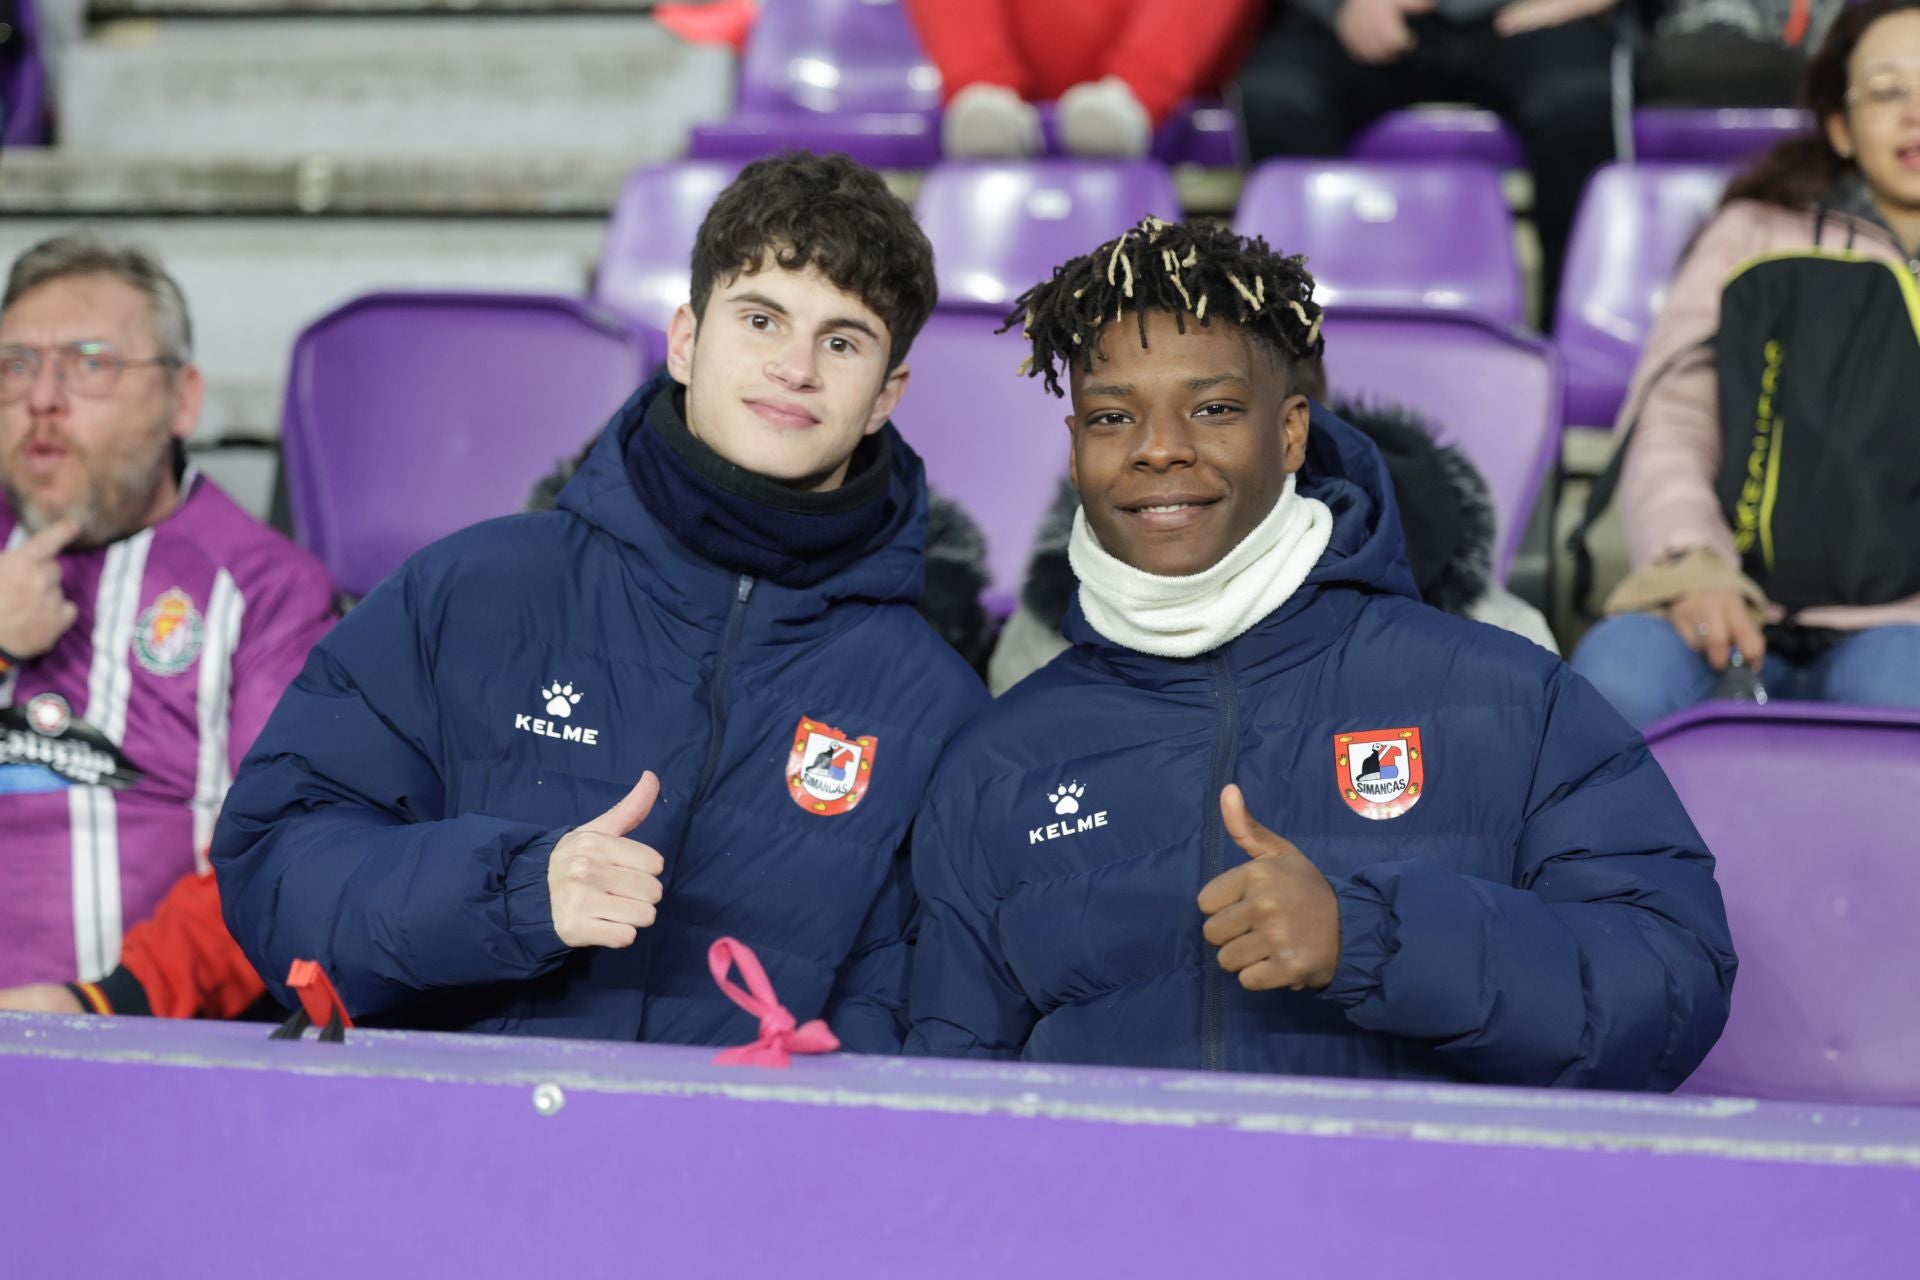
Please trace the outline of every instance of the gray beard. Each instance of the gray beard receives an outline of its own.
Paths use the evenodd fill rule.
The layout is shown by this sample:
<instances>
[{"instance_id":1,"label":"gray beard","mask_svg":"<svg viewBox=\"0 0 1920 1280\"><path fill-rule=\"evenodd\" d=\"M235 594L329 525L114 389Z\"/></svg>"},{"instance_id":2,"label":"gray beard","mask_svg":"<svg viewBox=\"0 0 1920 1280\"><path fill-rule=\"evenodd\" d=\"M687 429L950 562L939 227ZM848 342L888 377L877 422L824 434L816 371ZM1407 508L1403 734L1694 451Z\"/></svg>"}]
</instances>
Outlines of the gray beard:
<instances>
[{"instance_id":1,"label":"gray beard","mask_svg":"<svg viewBox=\"0 0 1920 1280\"><path fill-rule=\"evenodd\" d=\"M158 493L172 471L172 436L161 431L154 446L122 460L104 475L89 474L90 483L84 495L64 509L47 509L30 502L9 480L0 483L15 519L30 536L66 517L81 526L74 545L82 547L102 547L140 531Z\"/></svg>"}]
</instances>

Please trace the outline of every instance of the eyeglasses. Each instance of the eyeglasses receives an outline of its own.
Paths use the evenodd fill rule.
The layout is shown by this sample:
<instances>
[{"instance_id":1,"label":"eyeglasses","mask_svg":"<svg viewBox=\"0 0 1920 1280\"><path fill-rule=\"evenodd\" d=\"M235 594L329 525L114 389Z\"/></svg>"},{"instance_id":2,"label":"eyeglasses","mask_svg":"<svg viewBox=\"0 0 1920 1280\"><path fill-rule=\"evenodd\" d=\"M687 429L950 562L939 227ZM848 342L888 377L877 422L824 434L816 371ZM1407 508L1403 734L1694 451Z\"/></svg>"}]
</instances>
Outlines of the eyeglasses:
<instances>
[{"instance_id":1,"label":"eyeglasses","mask_svg":"<svg viewBox=\"0 0 1920 1280\"><path fill-rule=\"evenodd\" d=\"M11 403L29 394L47 360L52 359L57 379L73 394L98 400L112 397L125 370L144 367L177 368L184 362L170 355L135 360L121 356L105 343L84 342L55 347L0 346L0 403Z\"/></svg>"},{"instance_id":2,"label":"eyeglasses","mask_svg":"<svg viewBox=\"0 0 1920 1280\"><path fill-rule=\"evenodd\" d=\"M1846 99L1849 103L1883 111L1897 110L1920 95L1920 75L1909 75L1888 72L1874 75L1847 92Z\"/></svg>"}]
</instances>

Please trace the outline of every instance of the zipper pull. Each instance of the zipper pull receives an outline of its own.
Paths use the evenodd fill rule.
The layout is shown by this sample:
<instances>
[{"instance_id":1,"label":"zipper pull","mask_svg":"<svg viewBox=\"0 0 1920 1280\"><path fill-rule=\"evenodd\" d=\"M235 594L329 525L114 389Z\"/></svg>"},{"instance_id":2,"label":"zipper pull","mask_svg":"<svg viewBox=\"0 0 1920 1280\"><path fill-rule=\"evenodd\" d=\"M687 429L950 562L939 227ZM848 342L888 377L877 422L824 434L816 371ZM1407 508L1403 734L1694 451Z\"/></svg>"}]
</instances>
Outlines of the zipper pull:
<instances>
[{"instance_id":1,"label":"zipper pull","mask_svg":"<svg viewBox=\"0 0 1920 1280\"><path fill-rule=\"evenodd\" d=\"M753 577L743 574L738 580L736 596L736 603L743 604L747 602L753 585Z\"/></svg>"}]
</instances>

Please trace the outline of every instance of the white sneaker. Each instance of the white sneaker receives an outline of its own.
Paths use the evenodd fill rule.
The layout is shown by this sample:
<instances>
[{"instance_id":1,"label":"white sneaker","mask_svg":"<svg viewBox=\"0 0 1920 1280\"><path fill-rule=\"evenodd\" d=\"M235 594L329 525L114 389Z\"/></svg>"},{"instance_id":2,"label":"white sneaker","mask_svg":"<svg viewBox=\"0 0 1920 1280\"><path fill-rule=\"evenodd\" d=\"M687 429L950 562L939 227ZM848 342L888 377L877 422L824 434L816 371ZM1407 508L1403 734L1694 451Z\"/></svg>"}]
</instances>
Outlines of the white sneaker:
<instances>
[{"instance_id":1,"label":"white sneaker","mask_svg":"<svg viewBox=\"0 0 1920 1280\"><path fill-rule=\"evenodd\" d=\"M1042 143L1038 111L1008 87L977 83L959 91L946 108L943 124L943 150L949 158L1023 158L1037 154Z\"/></svg>"},{"instance_id":2,"label":"white sneaker","mask_svg":"<svg viewBox=\"0 0 1920 1280\"><path fill-rule=\"evenodd\" d=\"M1147 154L1152 136L1150 117L1125 81L1113 75L1099 81L1077 84L1059 98L1058 121L1061 142L1068 152L1083 156L1138 158Z\"/></svg>"}]
</instances>

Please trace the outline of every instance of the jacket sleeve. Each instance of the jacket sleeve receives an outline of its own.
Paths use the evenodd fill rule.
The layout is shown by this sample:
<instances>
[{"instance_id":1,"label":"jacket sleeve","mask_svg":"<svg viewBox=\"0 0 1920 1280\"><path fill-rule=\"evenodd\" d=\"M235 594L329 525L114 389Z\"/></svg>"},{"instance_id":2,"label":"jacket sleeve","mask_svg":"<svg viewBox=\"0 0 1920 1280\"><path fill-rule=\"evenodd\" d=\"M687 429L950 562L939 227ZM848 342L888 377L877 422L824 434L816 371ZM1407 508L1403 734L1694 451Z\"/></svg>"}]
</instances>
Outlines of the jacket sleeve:
<instances>
[{"instance_id":1,"label":"jacket sleeve","mask_svg":"<svg viewBox=\"0 0 1920 1280\"><path fill-rule=\"evenodd\" d=\"M442 719L435 688L433 626L408 568L378 587L316 646L239 770L214 836L212 856L231 933L283 1003L290 1001L283 980L295 958L319 961L355 1018L375 1015L429 991L527 979L553 968L568 951L552 928L546 884L547 857L562 832L477 814L446 817Z\"/></svg>"},{"instance_id":2,"label":"jacket sleeve","mask_svg":"<svg viewBox=\"0 0 1920 1280\"><path fill-rule=\"evenodd\" d=\"M847 1051L878 1054L898 1054L905 1030L905 1003L908 960L907 927L912 905L907 849L903 847L895 856L884 887L869 910L853 952L841 967L823 1015Z\"/></svg>"},{"instance_id":3,"label":"jacket sleeve","mask_svg":"<svg viewBox=\"0 0 1920 1280\"><path fill-rule=\"evenodd\" d=\"M228 1019L240 1015L265 994L265 986L228 931L222 916L217 883L212 873L193 872L181 878L161 901L151 917L127 930L119 969L99 984L104 999L115 1013L142 1013L160 1017Z\"/></svg>"},{"instance_id":4,"label":"jacket sleeve","mask_svg":"<svg viewBox=\"0 0 1920 1280\"><path fill-rule=\"evenodd\" d=\"M991 891L964 825L936 795L926 803L914 828L912 866L919 902L910 980L908 1053L944 1057L1018 1058L1038 1017L995 943L994 915L986 906Z\"/></svg>"},{"instance_id":5,"label":"jacket sleeve","mask_svg":"<svg viewBox=\"0 0 1920 1280\"><path fill-rule=\"evenodd\" d=\"M1687 1078L1717 1040L1727 1017L1736 962L1710 857L1667 780L1640 738L1579 677L1560 667L1552 679L1511 886L1471 877L1428 862L1398 860L1333 880L1340 907L1343 952L1335 979L1322 995L1344 1006L1351 1021L1364 1029L1429 1042L1470 1081L1669 1091Z\"/></svg>"},{"instance_id":6,"label":"jacket sleeve","mask_svg":"<svg viewBox=\"0 0 1920 1280\"><path fill-rule=\"evenodd\" d=\"M1667 301L1653 327L1623 408L1622 427L1638 406L1638 420L1621 475L1620 501L1632 566L1637 568L1669 555L1699 547L1711 549L1730 565L1740 562L1714 487L1722 451L1716 367L1711 351L1704 348L1720 327L1720 298L1733 269L1764 247L1753 206L1743 202L1729 206L1708 223L1679 267Z\"/></svg>"}]
</instances>

